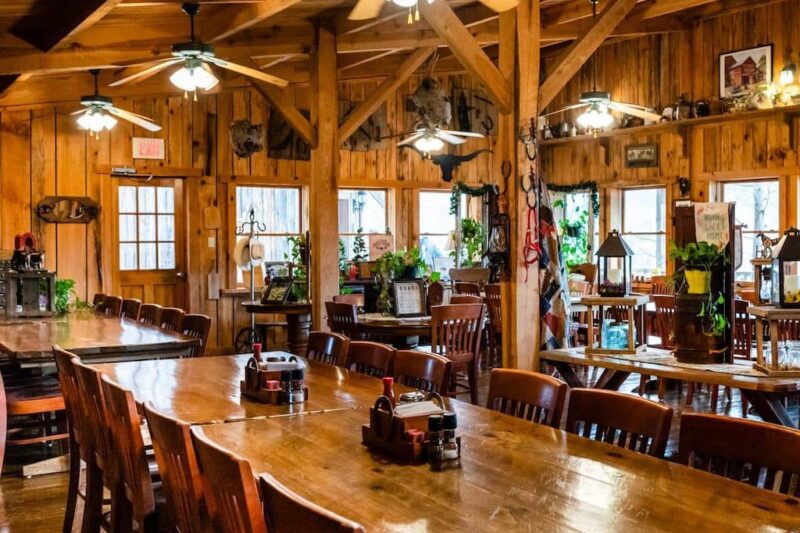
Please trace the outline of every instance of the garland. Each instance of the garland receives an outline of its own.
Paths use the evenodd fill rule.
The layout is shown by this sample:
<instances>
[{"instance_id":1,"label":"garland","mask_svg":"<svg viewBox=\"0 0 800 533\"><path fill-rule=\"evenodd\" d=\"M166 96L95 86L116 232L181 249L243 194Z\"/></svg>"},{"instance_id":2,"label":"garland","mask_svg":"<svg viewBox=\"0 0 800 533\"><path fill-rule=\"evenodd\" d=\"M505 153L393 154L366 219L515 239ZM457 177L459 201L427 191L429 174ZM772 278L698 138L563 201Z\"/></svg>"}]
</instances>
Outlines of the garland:
<instances>
[{"instance_id":1,"label":"garland","mask_svg":"<svg viewBox=\"0 0 800 533\"><path fill-rule=\"evenodd\" d=\"M451 192L450 205L450 214L452 215L456 214L459 203L459 198L461 194L467 194L472 197L476 197L483 196L491 192L497 193L498 191L497 187L492 184L484 184L478 187L471 187L463 182L455 182Z\"/></svg>"},{"instance_id":2,"label":"garland","mask_svg":"<svg viewBox=\"0 0 800 533\"><path fill-rule=\"evenodd\" d=\"M564 185L548 184L547 187L550 192L572 193L578 191L583 192L587 190L590 192L593 215L596 219L599 215L600 209L600 205L597 182L593 181L584 181L576 184L568 185Z\"/></svg>"}]
</instances>

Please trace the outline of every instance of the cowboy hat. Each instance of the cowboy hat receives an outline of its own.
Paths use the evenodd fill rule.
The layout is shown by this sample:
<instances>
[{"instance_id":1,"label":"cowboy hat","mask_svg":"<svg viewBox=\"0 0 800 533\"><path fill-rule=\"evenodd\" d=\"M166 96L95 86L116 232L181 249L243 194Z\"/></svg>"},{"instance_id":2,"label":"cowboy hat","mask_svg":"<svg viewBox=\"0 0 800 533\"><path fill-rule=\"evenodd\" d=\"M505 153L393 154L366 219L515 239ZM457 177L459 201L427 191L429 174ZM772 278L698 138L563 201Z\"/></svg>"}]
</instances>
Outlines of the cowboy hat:
<instances>
[{"instance_id":1,"label":"cowboy hat","mask_svg":"<svg viewBox=\"0 0 800 533\"><path fill-rule=\"evenodd\" d=\"M251 241L250 237L242 237L237 240L233 254L233 260L239 267L244 269L249 270L251 265L251 259L254 266L258 265L264 260L265 254L265 249L263 243L255 239Z\"/></svg>"}]
</instances>

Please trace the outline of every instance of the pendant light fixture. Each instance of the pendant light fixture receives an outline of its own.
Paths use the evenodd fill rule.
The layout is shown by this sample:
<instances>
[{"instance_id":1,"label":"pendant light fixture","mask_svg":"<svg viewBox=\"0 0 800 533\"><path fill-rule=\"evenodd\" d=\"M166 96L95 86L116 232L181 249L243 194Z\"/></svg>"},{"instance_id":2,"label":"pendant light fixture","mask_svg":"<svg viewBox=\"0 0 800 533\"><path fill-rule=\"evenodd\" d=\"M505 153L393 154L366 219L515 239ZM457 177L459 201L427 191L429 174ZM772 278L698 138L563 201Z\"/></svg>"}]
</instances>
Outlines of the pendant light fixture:
<instances>
[{"instance_id":1,"label":"pendant light fixture","mask_svg":"<svg viewBox=\"0 0 800 533\"><path fill-rule=\"evenodd\" d=\"M190 55L184 59L184 64L169 77L170 81L177 87L184 91L184 98L187 98L189 92L193 92L193 100L197 102L197 96L196 92L198 88L208 91L217 85L219 81L208 66L196 57ZM195 17L199 9L199 4L187 3L183 5L184 12L190 17L190 31L191 45L198 45L195 33Z\"/></svg>"}]
</instances>

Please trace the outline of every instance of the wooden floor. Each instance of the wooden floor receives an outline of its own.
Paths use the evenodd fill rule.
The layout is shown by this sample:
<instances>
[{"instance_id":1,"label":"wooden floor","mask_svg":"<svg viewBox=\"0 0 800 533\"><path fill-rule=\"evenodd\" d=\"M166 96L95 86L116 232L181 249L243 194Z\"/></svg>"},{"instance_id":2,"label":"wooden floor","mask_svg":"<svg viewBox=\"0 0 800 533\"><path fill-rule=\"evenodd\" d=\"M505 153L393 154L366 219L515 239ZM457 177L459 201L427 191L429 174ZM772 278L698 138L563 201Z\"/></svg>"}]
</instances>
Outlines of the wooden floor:
<instances>
[{"instance_id":1,"label":"wooden floor","mask_svg":"<svg viewBox=\"0 0 800 533\"><path fill-rule=\"evenodd\" d=\"M0 484L0 533L51 533L62 530L63 506L66 496L67 475L63 474L40 476L30 479L22 479L20 465L55 454L57 450L28 450L23 454L11 448L8 453ZM685 406L685 385L680 392L677 386L670 386L665 401L676 410L666 456L671 457L676 453L680 414L688 409L698 412L709 412L709 394L707 388L697 394L691 407ZM731 416L741 416L741 398L738 391L734 391L732 401L727 403L721 391L718 413ZM480 386L479 397L481 404L485 404L488 388L488 372L483 372L480 376ZM639 375L633 375L619 390L632 393L639 385ZM790 406L790 411L796 420L798 416L798 404L795 398ZM599 376L600 372L593 374L590 368L589 382ZM654 386L652 391L648 389L650 399L656 399ZM756 415L750 414L750 419L757 419Z\"/></svg>"}]
</instances>

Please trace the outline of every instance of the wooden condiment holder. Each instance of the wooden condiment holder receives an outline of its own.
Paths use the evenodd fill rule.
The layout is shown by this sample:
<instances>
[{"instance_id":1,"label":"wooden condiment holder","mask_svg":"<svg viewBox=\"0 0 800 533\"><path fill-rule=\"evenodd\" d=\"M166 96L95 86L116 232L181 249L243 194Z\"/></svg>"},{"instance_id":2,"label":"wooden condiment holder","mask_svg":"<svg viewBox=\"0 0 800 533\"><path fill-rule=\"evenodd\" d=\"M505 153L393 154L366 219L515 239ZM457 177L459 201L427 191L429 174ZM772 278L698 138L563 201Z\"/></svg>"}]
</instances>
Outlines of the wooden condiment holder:
<instances>
[{"instance_id":1,"label":"wooden condiment holder","mask_svg":"<svg viewBox=\"0 0 800 533\"><path fill-rule=\"evenodd\" d=\"M308 389L304 384L302 399L294 395L290 398L281 389L272 389L268 388L268 381L279 381L280 377L281 371L269 371L260 368L257 360L252 356L245 365L245 379L240 382L240 388L241 394L259 402L271 404L285 404L302 403L308 400Z\"/></svg>"},{"instance_id":2,"label":"wooden condiment holder","mask_svg":"<svg viewBox=\"0 0 800 533\"><path fill-rule=\"evenodd\" d=\"M365 445L401 461L416 464L425 462L426 433L429 415L402 417L396 415L395 410L389 398L382 395L376 401L374 406L370 410L370 423L362 426L362 440ZM433 393L431 397L443 408L443 401L438 394ZM419 432L417 439L411 440L407 435L408 431Z\"/></svg>"}]
</instances>

